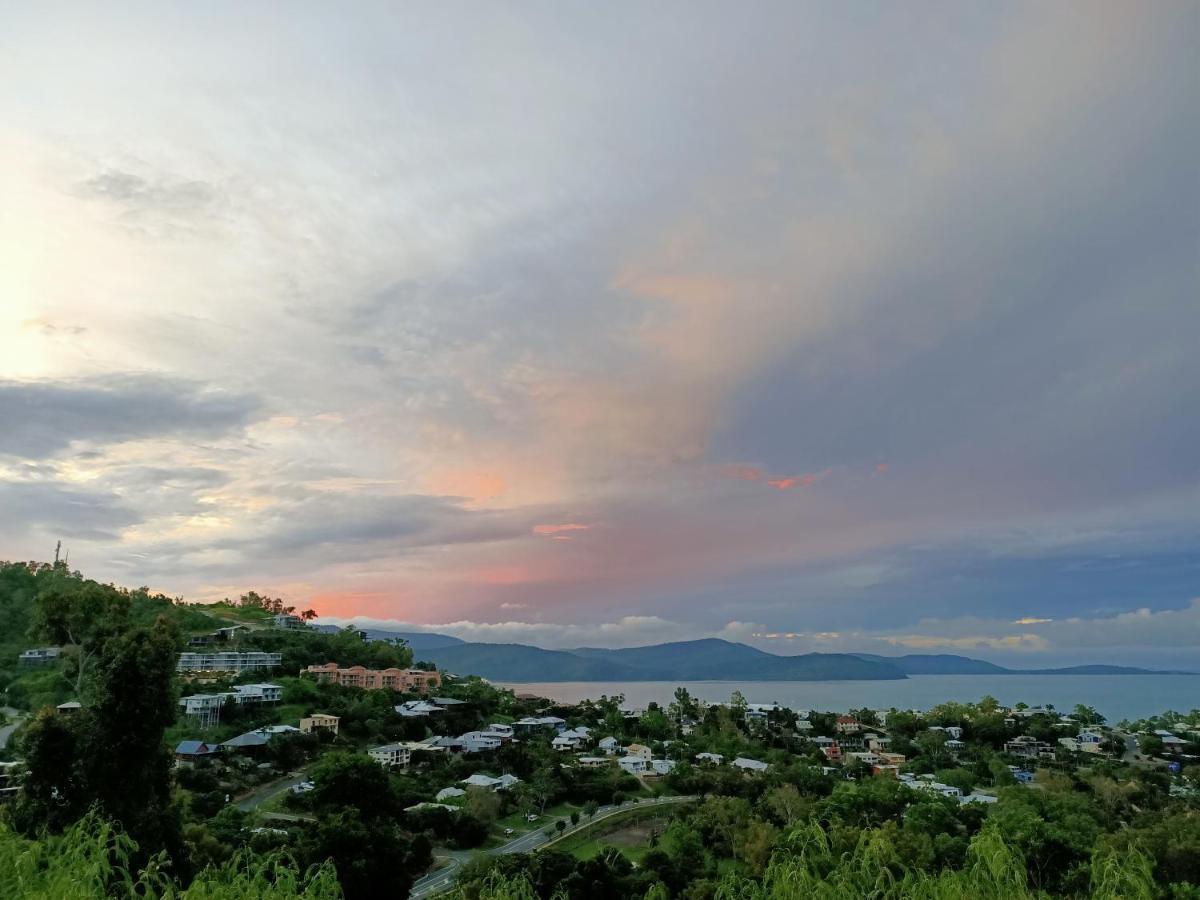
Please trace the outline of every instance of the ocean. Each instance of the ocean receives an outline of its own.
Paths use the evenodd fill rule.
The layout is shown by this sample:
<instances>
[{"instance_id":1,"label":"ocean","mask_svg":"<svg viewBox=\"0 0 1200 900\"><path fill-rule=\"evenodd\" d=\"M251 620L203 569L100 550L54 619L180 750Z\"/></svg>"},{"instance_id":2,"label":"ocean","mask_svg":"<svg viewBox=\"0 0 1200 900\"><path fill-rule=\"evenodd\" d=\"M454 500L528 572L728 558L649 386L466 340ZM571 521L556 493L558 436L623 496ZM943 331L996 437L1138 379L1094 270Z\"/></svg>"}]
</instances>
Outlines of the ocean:
<instances>
[{"instance_id":1,"label":"ocean","mask_svg":"<svg viewBox=\"0 0 1200 900\"><path fill-rule=\"evenodd\" d=\"M889 709L927 709L943 701L971 702L990 694L1006 706L1024 702L1031 706L1052 704L1057 710L1070 711L1077 702L1094 707L1111 722L1142 718L1168 710L1187 712L1200 706L1200 675L920 675L894 681L857 681L749 682L723 681L678 682L560 682L503 684L518 692L532 693L569 703L623 693L627 707L644 708L651 700L666 706L678 686L686 687L693 696L709 702L727 702L734 691L740 691L749 703L779 703L795 710L843 711L853 708Z\"/></svg>"}]
</instances>

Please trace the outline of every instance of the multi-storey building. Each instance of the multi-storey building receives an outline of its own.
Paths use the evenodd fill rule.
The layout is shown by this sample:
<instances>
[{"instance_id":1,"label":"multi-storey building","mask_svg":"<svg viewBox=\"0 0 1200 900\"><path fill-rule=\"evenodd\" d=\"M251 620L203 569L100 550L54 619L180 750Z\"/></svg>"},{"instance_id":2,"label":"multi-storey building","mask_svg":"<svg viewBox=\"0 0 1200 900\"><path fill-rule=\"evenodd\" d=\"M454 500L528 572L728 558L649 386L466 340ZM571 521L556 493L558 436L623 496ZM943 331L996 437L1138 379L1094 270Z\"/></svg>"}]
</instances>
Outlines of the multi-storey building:
<instances>
[{"instance_id":1,"label":"multi-storey building","mask_svg":"<svg viewBox=\"0 0 1200 900\"><path fill-rule=\"evenodd\" d=\"M176 670L182 673L225 672L239 673L245 671L274 668L282 664L282 654L256 651L237 652L232 650L223 652L181 652Z\"/></svg>"},{"instance_id":2,"label":"multi-storey building","mask_svg":"<svg viewBox=\"0 0 1200 900\"><path fill-rule=\"evenodd\" d=\"M424 694L441 686L441 678L439 673L415 669L405 669L391 668L380 670L367 669L362 666L353 666L346 668L338 668L337 663L330 663L309 666L301 673L313 675L319 681L369 689L389 689L401 692L414 692Z\"/></svg>"}]
</instances>

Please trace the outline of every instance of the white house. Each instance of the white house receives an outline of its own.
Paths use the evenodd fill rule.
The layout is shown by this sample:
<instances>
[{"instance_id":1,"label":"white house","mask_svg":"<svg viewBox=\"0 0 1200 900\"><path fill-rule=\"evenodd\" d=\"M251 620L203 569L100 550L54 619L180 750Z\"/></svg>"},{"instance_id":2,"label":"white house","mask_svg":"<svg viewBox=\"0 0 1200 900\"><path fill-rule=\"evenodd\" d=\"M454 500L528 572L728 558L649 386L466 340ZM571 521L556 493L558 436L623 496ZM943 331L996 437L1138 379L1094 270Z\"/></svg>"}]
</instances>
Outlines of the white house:
<instances>
[{"instance_id":1,"label":"white house","mask_svg":"<svg viewBox=\"0 0 1200 900\"><path fill-rule=\"evenodd\" d=\"M601 739L598 745L598 749L602 751L607 755L615 755L620 748L619 742L613 737L609 736Z\"/></svg>"},{"instance_id":2,"label":"white house","mask_svg":"<svg viewBox=\"0 0 1200 900\"><path fill-rule=\"evenodd\" d=\"M695 759L700 762L717 765L721 764L725 760L722 754L707 752L701 752L696 755Z\"/></svg>"},{"instance_id":3,"label":"white house","mask_svg":"<svg viewBox=\"0 0 1200 900\"><path fill-rule=\"evenodd\" d=\"M509 774L505 774L496 779L481 773L476 773L464 779L460 783L465 785L469 788L480 788L495 791L503 791L520 782L519 778Z\"/></svg>"},{"instance_id":4,"label":"white house","mask_svg":"<svg viewBox=\"0 0 1200 900\"><path fill-rule=\"evenodd\" d=\"M626 749L626 756L634 756L639 757L648 762L653 756L651 749L647 746L635 743L630 745Z\"/></svg>"},{"instance_id":5,"label":"white house","mask_svg":"<svg viewBox=\"0 0 1200 900\"><path fill-rule=\"evenodd\" d=\"M276 684L268 683L234 685L235 700L240 704L278 703L282 700L282 687Z\"/></svg>"},{"instance_id":6,"label":"white house","mask_svg":"<svg viewBox=\"0 0 1200 900\"><path fill-rule=\"evenodd\" d=\"M526 733L541 730L553 730L559 732L565 730L566 721L558 717L546 716L542 717L525 717L513 723L514 732Z\"/></svg>"},{"instance_id":7,"label":"white house","mask_svg":"<svg viewBox=\"0 0 1200 900\"><path fill-rule=\"evenodd\" d=\"M573 729L562 732L552 740L551 744L556 750L563 751L573 751L577 749L582 745L586 744L590 739L586 729Z\"/></svg>"},{"instance_id":8,"label":"white house","mask_svg":"<svg viewBox=\"0 0 1200 900\"><path fill-rule=\"evenodd\" d=\"M463 752L468 753L482 752L498 750L504 742L503 738L496 734L487 732L476 731L463 734L457 740L461 744Z\"/></svg>"},{"instance_id":9,"label":"white house","mask_svg":"<svg viewBox=\"0 0 1200 900\"><path fill-rule=\"evenodd\" d=\"M676 764L674 760L666 759L652 759L650 762L650 768L647 774L664 775L669 774L674 768Z\"/></svg>"},{"instance_id":10,"label":"white house","mask_svg":"<svg viewBox=\"0 0 1200 900\"><path fill-rule=\"evenodd\" d=\"M368 751L370 758L387 767L400 767L405 768L409 765L414 745L409 743L394 743L373 748Z\"/></svg>"},{"instance_id":11,"label":"white house","mask_svg":"<svg viewBox=\"0 0 1200 900\"><path fill-rule=\"evenodd\" d=\"M403 717L426 717L432 714L443 712L443 707L421 700L415 700L399 704L394 707L395 712Z\"/></svg>"},{"instance_id":12,"label":"white house","mask_svg":"<svg viewBox=\"0 0 1200 900\"><path fill-rule=\"evenodd\" d=\"M964 730L958 726L948 726L944 729L949 739L957 740L961 739Z\"/></svg>"},{"instance_id":13,"label":"white house","mask_svg":"<svg viewBox=\"0 0 1200 900\"><path fill-rule=\"evenodd\" d=\"M610 757L594 757L587 756L581 757L576 760L581 768L602 768L607 766L610 762Z\"/></svg>"},{"instance_id":14,"label":"white house","mask_svg":"<svg viewBox=\"0 0 1200 900\"><path fill-rule=\"evenodd\" d=\"M513 738L514 734L514 730L511 725L499 723L490 723L485 732L497 735L503 740L508 740Z\"/></svg>"},{"instance_id":15,"label":"white house","mask_svg":"<svg viewBox=\"0 0 1200 900\"><path fill-rule=\"evenodd\" d=\"M753 773L763 772L770 768L768 764L764 762L748 758L738 757L733 760L732 765L737 768Z\"/></svg>"},{"instance_id":16,"label":"white house","mask_svg":"<svg viewBox=\"0 0 1200 900\"><path fill-rule=\"evenodd\" d=\"M618 765L624 771L630 774L638 775L646 772L649 765L649 760L639 755L628 755L618 759Z\"/></svg>"}]
</instances>

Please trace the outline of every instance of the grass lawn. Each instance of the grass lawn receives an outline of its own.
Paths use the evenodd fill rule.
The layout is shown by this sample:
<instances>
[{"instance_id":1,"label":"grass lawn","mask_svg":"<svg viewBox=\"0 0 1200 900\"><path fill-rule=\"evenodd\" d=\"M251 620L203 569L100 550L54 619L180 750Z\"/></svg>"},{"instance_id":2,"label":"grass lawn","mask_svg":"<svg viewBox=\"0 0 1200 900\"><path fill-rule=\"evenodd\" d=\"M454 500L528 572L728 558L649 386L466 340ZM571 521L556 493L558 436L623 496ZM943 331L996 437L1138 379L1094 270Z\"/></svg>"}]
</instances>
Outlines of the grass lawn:
<instances>
[{"instance_id":1,"label":"grass lawn","mask_svg":"<svg viewBox=\"0 0 1200 900\"><path fill-rule=\"evenodd\" d=\"M652 835L661 834L668 824L668 818L661 810L631 809L603 819L554 845L555 849L570 853L579 859L589 859L598 855L608 848L615 848L620 850L633 861L639 861L648 850Z\"/></svg>"},{"instance_id":2,"label":"grass lawn","mask_svg":"<svg viewBox=\"0 0 1200 900\"><path fill-rule=\"evenodd\" d=\"M503 836L506 829L511 828L516 836L541 828L551 827L553 822L557 817L570 815L572 811L580 810L582 808L574 804L564 803L546 809L544 813L534 822L526 821L524 811L515 812L497 821L493 829L493 833L499 836Z\"/></svg>"}]
</instances>

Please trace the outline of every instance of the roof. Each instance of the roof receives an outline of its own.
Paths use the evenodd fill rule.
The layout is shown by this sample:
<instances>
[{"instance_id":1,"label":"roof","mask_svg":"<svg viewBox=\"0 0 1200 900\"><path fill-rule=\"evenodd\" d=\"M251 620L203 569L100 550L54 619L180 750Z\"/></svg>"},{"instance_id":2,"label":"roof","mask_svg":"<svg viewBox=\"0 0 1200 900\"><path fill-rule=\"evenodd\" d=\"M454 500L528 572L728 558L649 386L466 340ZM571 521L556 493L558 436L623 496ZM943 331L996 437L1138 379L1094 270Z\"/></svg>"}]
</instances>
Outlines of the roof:
<instances>
[{"instance_id":1,"label":"roof","mask_svg":"<svg viewBox=\"0 0 1200 900\"><path fill-rule=\"evenodd\" d=\"M199 755L219 752L218 748L203 741L191 740L184 740L179 743L174 752L179 755Z\"/></svg>"},{"instance_id":2,"label":"roof","mask_svg":"<svg viewBox=\"0 0 1200 900\"><path fill-rule=\"evenodd\" d=\"M452 698L437 697L432 698L432 702L441 706L465 705L468 701Z\"/></svg>"},{"instance_id":3,"label":"roof","mask_svg":"<svg viewBox=\"0 0 1200 900\"><path fill-rule=\"evenodd\" d=\"M230 747L234 748L245 747L257 747L266 745L270 741L271 735L258 731L252 731L237 736L222 743L222 747Z\"/></svg>"},{"instance_id":4,"label":"roof","mask_svg":"<svg viewBox=\"0 0 1200 900\"><path fill-rule=\"evenodd\" d=\"M501 783L500 779L496 779L476 772L467 778L461 780L460 783L473 787L494 787Z\"/></svg>"},{"instance_id":5,"label":"roof","mask_svg":"<svg viewBox=\"0 0 1200 900\"><path fill-rule=\"evenodd\" d=\"M734 759L732 765L737 767L761 771L768 769L768 764L764 762L747 758L739 757Z\"/></svg>"},{"instance_id":6,"label":"roof","mask_svg":"<svg viewBox=\"0 0 1200 900\"><path fill-rule=\"evenodd\" d=\"M467 792L457 787L446 787L438 792L435 796L435 800L442 800L455 797L464 796Z\"/></svg>"}]
</instances>

